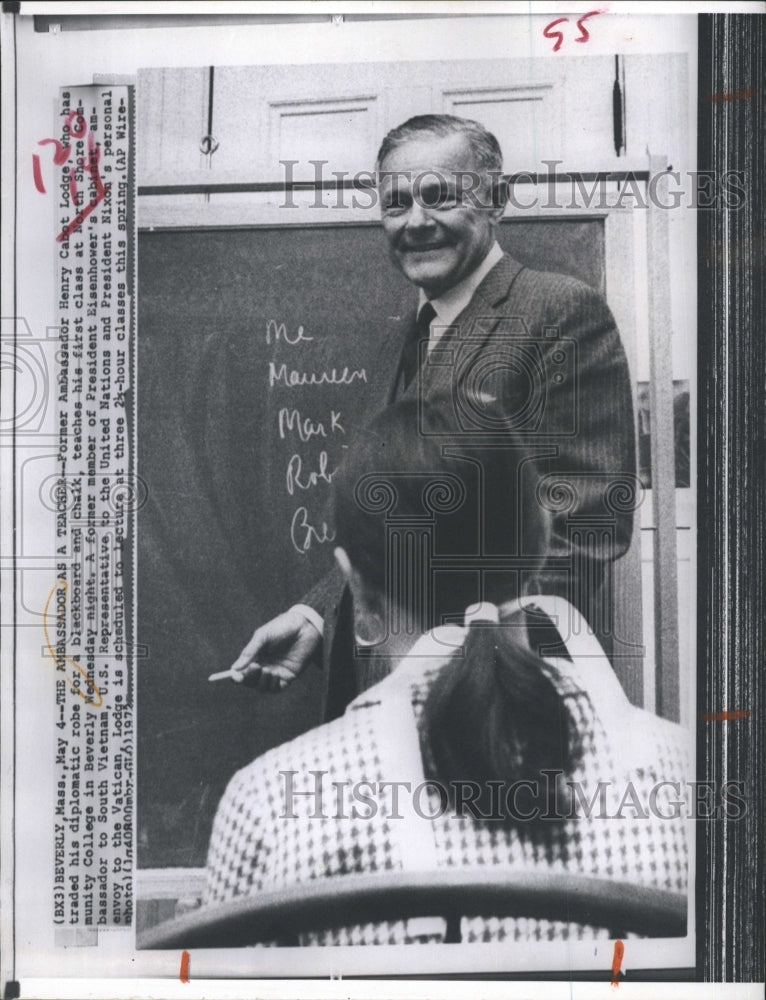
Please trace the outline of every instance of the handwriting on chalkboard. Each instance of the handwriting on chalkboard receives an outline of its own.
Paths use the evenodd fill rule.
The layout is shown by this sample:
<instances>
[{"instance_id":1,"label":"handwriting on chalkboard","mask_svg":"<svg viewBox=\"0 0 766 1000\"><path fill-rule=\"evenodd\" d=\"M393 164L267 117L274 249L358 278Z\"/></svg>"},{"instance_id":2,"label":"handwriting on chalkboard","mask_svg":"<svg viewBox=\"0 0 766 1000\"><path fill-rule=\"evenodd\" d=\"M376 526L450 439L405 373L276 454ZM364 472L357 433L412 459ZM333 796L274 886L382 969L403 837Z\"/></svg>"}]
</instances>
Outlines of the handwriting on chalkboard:
<instances>
[{"instance_id":1,"label":"handwriting on chalkboard","mask_svg":"<svg viewBox=\"0 0 766 1000\"><path fill-rule=\"evenodd\" d=\"M295 489L308 490L315 486L321 481L330 484L338 469L328 471L328 459L327 452L323 450L319 454L318 471L304 472L301 457L297 454L293 455L288 464L286 476L286 484L288 493L293 496Z\"/></svg>"},{"instance_id":2,"label":"handwriting on chalkboard","mask_svg":"<svg viewBox=\"0 0 766 1000\"><path fill-rule=\"evenodd\" d=\"M305 443L315 436L327 437L328 435L323 422L314 420L308 417L303 417L300 411L296 408L290 409L284 406L278 413L278 425L280 438L284 439L288 432L296 432L300 440ZM345 430L340 422L342 412L331 409L330 414L330 425L329 429L331 434L338 433L345 434Z\"/></svg>"},{"instance_id":3,"label":"handwriting on chalkboard","mask_svg":"<svg viewBox=\"0 0 766 1000\"><path fill-rule=\"evenodd\" d=\"M291 541L294 547L300 554L304 554L310 550L313 541L321 544L333 541L335 537L335 532L328 528L327 524L322 520L320 528L316 528L309 523L307 507L300 507L296 509L291 525Z\"/></svg>"},{"instance_id":4,"label":"handwriting on chalkboard","mask_svg":"<svg viewBox=\"0 0 766 1000\"><path fill-rule=\"evenodd\" d=\"M288 497L304 497L302 504L293 513L290 525L290 540L295 551L304 556L314 547L334 541L335 531L308 505L321 504L327 499L323 487L330 486L339 468L334 452L347 433L342 411L336 404L317 413L307 401L305 409L282 405L277 412L277 432L280 440L290 440L292 453L287 460L284 483ZM276 391L301 387L343 387L367 382L367 370L348 366L326 367L328 359L324 355L322 367L290 368L287 363L276 357L268 363L268 389ZM303 324L289 325L282 320L270 319L266 322L265 340L275 351L299 354L302 361L316 349L316 341L322 339L309 334ZM322 451L307 454L313 441L322 442ZM299 445L310 446L302 452Z\"/></svg>"},{"instance_id":5,"label":"handwriting on chalkboard","mask_svg":"<svg viewBox=\"0 0 766 1000\"><path fill-rule=\"evenodd\" d=\"M306 371L288 370L286 364L277 365L273 362L269 362L269 388L279 385L287 387L328 384L335 385L349 385L358 380L367 383L367 377L365 369L353 370L349 371L348 367L344 367L340 372L335 367L328 371Z\"/></svg>"},{"instance_id":6,"label":"handwriting on chalkboard","mask_svg":"<svg viewBox=\"0 0 766 1000\"><path fill-rule=\"evenodd\" d=\"M290 345L293 346L301 342L311 342L315 338L304 335L304 327L299 325L295 334L291 336L288 332L284 323L278 323L273 319L268 321L266 333L266 344L278 343L281 340Z\"/></svg>"}]
</instances>

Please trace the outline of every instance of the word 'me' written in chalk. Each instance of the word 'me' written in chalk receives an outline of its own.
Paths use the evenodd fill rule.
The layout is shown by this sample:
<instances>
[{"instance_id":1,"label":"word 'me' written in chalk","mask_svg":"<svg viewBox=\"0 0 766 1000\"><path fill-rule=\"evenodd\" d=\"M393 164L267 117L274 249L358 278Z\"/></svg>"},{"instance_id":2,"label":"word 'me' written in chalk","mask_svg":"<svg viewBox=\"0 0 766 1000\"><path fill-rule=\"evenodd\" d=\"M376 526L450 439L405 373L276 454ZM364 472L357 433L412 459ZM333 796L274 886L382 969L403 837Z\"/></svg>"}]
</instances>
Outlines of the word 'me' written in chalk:
<instances>
[{"instance_id":1,"label":"word 'me' written in chalk","mask_svg":"<svg viewBox=\"0 0 766 1000\"><path fill-rule=\"evenodd\" d=\"M313 547L334 541L335 532L328 524L323 511L328 499L328 489L339 467L347 431L341 395L349 387L358 387L368 382L366 369L339 364L329 367L323 354L323 365L307 365L302 369L291 367L291 360L298 354L309 363L319 353L321 340L303 324L290 325L282 320L269 319L266 324L264 339L276 356L286 351L291 357L286 361L277 356L268 361L267 382L269 390L301 389L307 392L300 406L286 405L278 408L276 429L279 440L291 442L293 448L307 446L304 451L295 450L287 458L284 481L287 496L305 495L300 506L293 511L289 531L291 545L296 552L305 556ZM321 388L334 394L330 400L324 395L313 404L311 390ZM309 448L314 441L323 443L318 454Z\"/></svg>"},{"instance_id":2,"label":"word 'me' written in chalk","mask_svg":"<svg viewBox=\"0 0 766 1000\"><path fill-rule=\"evenodd\" d=\"M570 18L566 17L560 17L546 24L543 30L543 36L554 41L553 49L554 53L560 49L565 39L565 33L559 26L570 22ZM586 13L577 19L576 24L579 34L572 40L577 43L585 43L589 41L590 35L584 23L588 19L599 14L606 13L606 8L602 9L597 9Z\"/></svg>"},{"instance_id":3,"label":"word 'me' written in chalk","mask_svg":"<svg viewBox=\"0 0 766 1000\"><path fill-rule=\"evenodd\" d=\"M266 338L266 344L278 343L280 340L292 346L302 342L311 342L315 338L304 335L304 327L299 325L295 333L291 334L288 332L284 323L278 323L274 320L267 321Z\"/></svg>"},{"instance_id":4,"label":"word 'me' written in chalk","mask_svg":"<svg viewBox=\"0 0 766 1000\"><path fill-rule=\"evenodd\" d=\"M99 93L100 106L92 106L87 119L84 103L80 102L72 110L72 93L63 90L61 116L65 119L62 130L62 139L45 138L38 141L40 147L52 147L52 167L62 168L61 177L56 183L60 193L60 205L77 211L73 218L60 218L61 229L55 240L60 243L66 241L110 194L113 187L113 179L105 179L101 175L127 174L127 157L128 105L124 95L106 88ZM117 229L127 231L128 184L125 176L117 180ZM33 181L39 194L47 194L40 153L33 153L32 158ZM100 129L101 142L96 137Z\"/></svg>"}]
</instances>

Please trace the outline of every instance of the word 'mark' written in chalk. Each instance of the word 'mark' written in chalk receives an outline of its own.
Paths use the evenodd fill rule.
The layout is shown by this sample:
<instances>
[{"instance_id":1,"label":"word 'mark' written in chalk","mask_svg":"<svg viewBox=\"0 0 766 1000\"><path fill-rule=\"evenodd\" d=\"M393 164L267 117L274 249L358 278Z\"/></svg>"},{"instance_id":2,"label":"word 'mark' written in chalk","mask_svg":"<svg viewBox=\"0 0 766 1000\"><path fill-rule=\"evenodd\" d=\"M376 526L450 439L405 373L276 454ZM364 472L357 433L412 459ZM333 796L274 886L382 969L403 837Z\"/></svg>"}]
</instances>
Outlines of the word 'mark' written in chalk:
<instances>
[{"instance_id":1,"label":"word 'mark' written in chalk","mask_svg":"<svg viewBox=\"0 0 766 1000\"><path fill-rule=\"evenodd\" d=\"M280 439L285 439L288 433L296 433L301 442L305 443L315 437L327 438L328 434L345 433L345 429L340 422L342 414L334 409L330 411L329 423L326 428L327 421L317 421L304 415L296 408L283 407L278 412L278 426Z\"/></svg>"}]
</instances>

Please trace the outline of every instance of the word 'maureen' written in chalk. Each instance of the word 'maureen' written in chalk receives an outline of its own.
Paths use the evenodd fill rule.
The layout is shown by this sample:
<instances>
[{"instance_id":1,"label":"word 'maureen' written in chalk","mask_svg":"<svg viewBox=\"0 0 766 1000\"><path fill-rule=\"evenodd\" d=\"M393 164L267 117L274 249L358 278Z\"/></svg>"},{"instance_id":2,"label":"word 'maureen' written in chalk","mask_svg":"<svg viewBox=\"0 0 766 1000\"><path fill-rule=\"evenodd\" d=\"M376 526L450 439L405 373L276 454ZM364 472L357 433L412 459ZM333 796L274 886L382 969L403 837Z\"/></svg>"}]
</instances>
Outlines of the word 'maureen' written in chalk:
<instances>
[{"instance_id":1,"label":"word 'maureen' written in chalk","mask_svg":"<svg viewBox=\"0 0 766 1000\"><path fill-rule=\"evenodd\" d=\"M349 370L348 366L340 370L333 368L328 371L308 371L288 370L286 363L277 366L275 362L269 362L268 383L270 388L277 386L292 387L327 384L336 385L349 385L357 381L367 382L366 369Z\"/></svg>"}]
</instances>

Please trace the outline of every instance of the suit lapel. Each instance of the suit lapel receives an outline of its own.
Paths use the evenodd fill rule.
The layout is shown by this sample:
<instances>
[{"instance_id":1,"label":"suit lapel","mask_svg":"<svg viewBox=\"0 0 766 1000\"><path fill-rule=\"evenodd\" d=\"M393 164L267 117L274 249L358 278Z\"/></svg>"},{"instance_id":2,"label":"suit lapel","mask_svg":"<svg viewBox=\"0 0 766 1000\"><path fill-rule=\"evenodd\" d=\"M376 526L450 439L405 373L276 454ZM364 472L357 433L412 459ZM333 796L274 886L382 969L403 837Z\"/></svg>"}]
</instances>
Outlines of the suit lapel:
<instances>
[{"instance_id":1,"label":"suit lapel","mask_svg":"<svg viewBox=\"0 0 766 1000\"><path fill-rule=\"evenodd\" d=\"M471 353L482 351L495 328L507 311L500 307L507 301L514 283L523 266L505 254L480 284L466 307L453 322L439 341L438 348L444 354L431 356L431 364L426 363L421 369L420 380L422 391L429 394L450 391L454 385L454 375L453 366L448 360L461 344L471 339ZM442 357L446 363L439 363ZM419 382L415 378L413 386Z\"/></svg>"}]
</instances>

